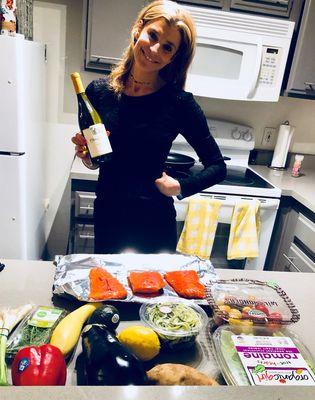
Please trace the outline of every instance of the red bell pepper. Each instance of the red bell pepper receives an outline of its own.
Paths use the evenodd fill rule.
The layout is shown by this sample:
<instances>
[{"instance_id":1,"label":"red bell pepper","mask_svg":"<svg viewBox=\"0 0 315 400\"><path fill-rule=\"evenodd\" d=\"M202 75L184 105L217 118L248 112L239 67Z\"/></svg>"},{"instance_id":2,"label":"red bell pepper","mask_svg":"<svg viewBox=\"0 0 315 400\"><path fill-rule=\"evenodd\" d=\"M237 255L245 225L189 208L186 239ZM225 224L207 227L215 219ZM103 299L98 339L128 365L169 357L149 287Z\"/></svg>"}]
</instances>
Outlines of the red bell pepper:
<instances>
[{"instance_id":1,"label":"red bell pepper","mask_svg":"<svg viewBox=\"0 0 315 400\"><path fill-rule=\"evenodd\" d=\"M63 356L59 348L49 344L46 344L38 347L34 346L25 347L19 350L14 359L11 370L12 379L13 385L22 386L58 386L65 385L66 379L66 364Z\"/></svg>"}]
</instances>

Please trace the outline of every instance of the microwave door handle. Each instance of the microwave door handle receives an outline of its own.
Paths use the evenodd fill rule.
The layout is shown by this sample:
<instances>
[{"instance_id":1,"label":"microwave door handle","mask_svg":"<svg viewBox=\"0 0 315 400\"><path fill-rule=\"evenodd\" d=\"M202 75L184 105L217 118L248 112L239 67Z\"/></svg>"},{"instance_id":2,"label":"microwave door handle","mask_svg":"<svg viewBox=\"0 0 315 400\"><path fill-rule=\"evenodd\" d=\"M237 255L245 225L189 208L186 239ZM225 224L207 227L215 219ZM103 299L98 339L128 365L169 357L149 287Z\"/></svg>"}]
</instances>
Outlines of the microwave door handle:
<instances>
[{"instance_id":1,"label":"microwave door handle","mask_svg":"<svg viewBox=\"0 0 315 400\"><path fill-rule=\"evenodd\" d=\"M254 94L256 87L257 82L259 75L261 63L262 55L262 43L258 41L257 45L256 60L254 69L253 78L250 84L249 89L247 96L247 98L251 98L255 95Z\"/></svg>"}]
</instances>

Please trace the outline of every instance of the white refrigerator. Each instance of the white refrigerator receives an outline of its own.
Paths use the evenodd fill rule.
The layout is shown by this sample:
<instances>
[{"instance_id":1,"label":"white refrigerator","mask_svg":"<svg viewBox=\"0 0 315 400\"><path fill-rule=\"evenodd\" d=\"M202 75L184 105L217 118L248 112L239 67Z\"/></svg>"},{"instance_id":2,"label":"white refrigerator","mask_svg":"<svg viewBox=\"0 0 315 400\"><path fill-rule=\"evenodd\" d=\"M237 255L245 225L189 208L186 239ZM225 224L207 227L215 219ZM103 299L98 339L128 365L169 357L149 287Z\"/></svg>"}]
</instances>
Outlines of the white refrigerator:
<instances>
[{"instance_id":1,"label":"white refrigerator","mask_svg":"<svg viewBox=\"0 0 315 400\"><path fill-rule=\"evenodd\" d=\"M45 242L44 229L44 165L45 149L44 145L45 97L45 50L43 45L35 42L25 40L21 34L15 37L0 35L0 197L0 259L8 258L13 259L40 259L42 254Z\"/></svg>"}]
</instances>

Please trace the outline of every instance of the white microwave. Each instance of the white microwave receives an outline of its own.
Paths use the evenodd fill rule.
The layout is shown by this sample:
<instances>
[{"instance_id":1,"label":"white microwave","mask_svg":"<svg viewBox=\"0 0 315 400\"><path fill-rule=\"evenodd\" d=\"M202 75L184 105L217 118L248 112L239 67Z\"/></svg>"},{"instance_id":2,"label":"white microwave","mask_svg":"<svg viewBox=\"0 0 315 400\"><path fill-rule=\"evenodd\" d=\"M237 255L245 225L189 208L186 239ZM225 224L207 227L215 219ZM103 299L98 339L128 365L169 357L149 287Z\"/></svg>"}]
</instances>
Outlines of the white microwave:
<instances>
[{"instance_id":1,"label":"white microwave","mask_svg":"<svg viewBox=\"0 0 315 400\"><path fill-rule=\"evenodd\" d=\"M280 19L263 17L249 14L235 13L193 6L184 6L190 13L195 21L197 33L196 52L188 73L185 89L191 92L197 96L223 99L253 101L278 101L279 96L294 27L294 22Z\"/></svg>"}]
</instances>

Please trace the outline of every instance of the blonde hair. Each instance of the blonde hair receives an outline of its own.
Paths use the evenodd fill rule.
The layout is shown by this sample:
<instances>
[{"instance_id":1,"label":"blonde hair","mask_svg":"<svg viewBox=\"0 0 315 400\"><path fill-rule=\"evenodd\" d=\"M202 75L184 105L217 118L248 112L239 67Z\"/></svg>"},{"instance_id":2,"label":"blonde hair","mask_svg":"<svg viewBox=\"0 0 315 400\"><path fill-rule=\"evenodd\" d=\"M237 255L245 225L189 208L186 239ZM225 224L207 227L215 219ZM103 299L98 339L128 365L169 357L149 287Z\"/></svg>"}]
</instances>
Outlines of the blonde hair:
<instances>
[{"instance_id":1,"label":"blonde hair","mask_svg":"<svg viewBox=\"0 0 315 400\"><path fill-rule=\"evenodd\" d=\"M134 54L133 50L138 36L144 26L149 22L159 18L163 18L167 21L169 25L176 27L180 33L181 37L180 45L172 61L159 71L159 75L165 82L175 84L178 88L183 89L186 81L187 71L194 55L195 47L195 41L196 35L193 21L189 13L183 8L173 1L162 0L158 0L151 3L140 11L131 31L131 40L124 52L121 60L115 68L111 72L108 78L108 82L113 91L120 95L124 91L127 82L128 76L132 68L134 61Z\"/></svg>"}]
</instances>

